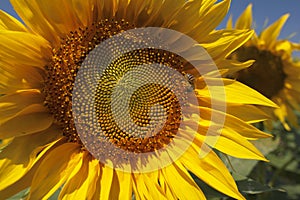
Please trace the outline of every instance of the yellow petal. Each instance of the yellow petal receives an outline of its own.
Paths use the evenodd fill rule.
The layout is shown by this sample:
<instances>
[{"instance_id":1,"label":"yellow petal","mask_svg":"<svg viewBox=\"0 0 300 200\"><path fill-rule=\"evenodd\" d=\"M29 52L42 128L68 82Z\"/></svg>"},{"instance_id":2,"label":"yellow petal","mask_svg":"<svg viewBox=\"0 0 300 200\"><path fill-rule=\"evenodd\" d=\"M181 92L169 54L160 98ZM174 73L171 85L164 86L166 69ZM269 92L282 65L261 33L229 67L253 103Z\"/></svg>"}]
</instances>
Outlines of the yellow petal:
<instances>
[{"instance_id":1,"label":"yellow petal","mask_svg":"<svg viewBox=\"0 0 300 200\"><path fill-rule=\"evenodd\" d=\"M91 24L95 20L96 6L96 1L92 0L87 1L77 0L69 0L69 3L66 3L72 8L70 8L74 13L75 17L76 15L77 23L80 24L82 26L87 26Z\"/></svg>"},{"instance_id":2,"label":"yellow petal","mask_svg":"<svg viewBox=\"0 0 300 200\"><path fill-rule=\"evenodd\" d=\"M43 37L47 40L52 42L54 44L58 44L59 42L59 36L55 31L51 24L47 21L47 19L44 15L42 10L39 7L38 1L34 0L11 0L11 4L13 5L14 9L21 18L29 28L33 30L34 32Z\"/></svg>"},{"instance_id":3,"label":"yellow petal","mask_svg":"<svg viewBox=\"0 0 300 200\"><path fill-rule=\"evenodd\" d=\"M278 37L280 33L282 28L289 16L289 14L285 14L278 20L271 25L269 27L262 31L260 39L264 41L266 46L267 47L271 48L274 43L276 42L277 38Z\"/></svg>"},{"instance_id":4,"label":"yellow petal","mask_svg":"<svg viewBox=\"0 0 300 200\"><path fill-rule=\"evenodd\" d=\"M0 11L0 30L7 30L18 31L25 32L27 31L24 25L18 20L11 16L5 12L1 10Z\"/></svg>"},{"instance_id":5,"label":"yellow petal","mask_svg":"<svg viewBox=\"0 0 300 200\"><path fill-rule=\"evenodd\" d=\"M230 29L228 30L233 29L233 24L232 15L230 15L226 25L226 29Z\"/></svg>"},{"instance_id":6,"label":"yellow petal","mask_svg":"<svg viewBox=\"0 0 300 200\"><path fill-rule=\"evenodd\" d=\"M226 167L223 163L213 151L206 146L198 143L196 148L189 148L184 155L180 159L180 161L185 167L199 178L215 189L227 195L236 199L245 199L239 192L236 185L234 180ZM202 152L206 152L205 154L206 156L202 158L199 158L200 147L202 148Z\"/></svg>"},{"instance_id":7,"label":"yellow petal","mask_svg":"<svg viewBox=\"0 0 300 200\"><path fill-rule=\"evenodd\" d=\"M0 138L4 139L7 138L30 134L45 130L46 129L50 127L53 122L53 117L48 111L45 107L39 104L34 104L27 107L19 112L8 120L0 124Z\"/></svg>"},{"instance_id":8,"label":"yellow petal","mask_svg":"<svg viewBox=\"0 0 300 200\"><path fill-rule=\"evenodd\" d=\"M255 106L251 105L239 105L235 106L227 106L226 111L227 113L237 117L242 120L248 123L255 123L259 122L264 121L271 118L271 116L266 113L259 108Z\"/></svg>"},{"instance_id":9,"label":"yellow petal","mask_svg":"<svg viewBox=\"0 0 300 200\"><path fill-rule=\"evenodd\" d=\"M167 28L168 28L179 31L183 33L187 33L192 30L194 26L198 23L201 18L201 16L199 12L199 8L201 7L202 2L200 1L185 1L185 2L180 8L177 13L173 13L175 14L165 22L163 26ZM186 23L186 19L189 19L189 23ZM203 14L205 13L200 13Z\"/></svg>"},{"instance_id":10,"label":"yellow petal","mask_svg":"<svg viewBox=\"0 0 300 200\"><path fill-rule=\"evenodd\" d=\"M30 0L30 6L36 4L38 9L42 14L45 21L50 24L50 26L55 32L58 36L63 37L68 33L73 30L77 29L79 27L84 25L81 20L85 23L87 22L87 16L83 15L86 14L86 10L85 6L88 6L88 1L77 1L67 0L63 1L57 0L46 0L40 1L34 0ZM73 5L82 10L79 16L76 15L80 13L78 13L74 9ZM89 15L92 15L93 11L88 9ZM37 9L34 11L32 10L30 11L38 13ZM35 20L39 16L34 16ZM27 7L29 3L27 0Z\"/></svg>"},{"instance_id":11,"label":"yellow petal","mask_svg":"<svg viewBox=\"0 0 300 200\"><path fill-rule=\"evenodd\" d=\"M28 199L47 199L62 185L72 172L80 171L79 170L82 164L82 152L80 152L80 145L73 143L66 143L59 146L50 152L43 160L41 164L37 170L33 178L29 195ZM59 154L59 159L57 158Z\"/></svg>"},{"instance_id":12,"label":"yellow petal","mask_svg":"<svg viewBox=\"0 0 300 200\"><path fill-rule=\"evenodd\" d=\"M295 79L286 79L285 83L285 87L291 90L293 90L297 92L300 92L300 84L299 80ZM296 72L296 71L297 70L293 71Z\"/></svg>"},{"instance_id":13,"label":"yellow petal","mask_svg":"<svg viewBox=\"0 0 300 200\"><path fill-rule=\"evenodd\" d=\"M98 180L94 183L95 190L93 194L90 195L92 195L91 199L100 199L100 181L99 181L101 177L98 176Z\"/></svg>"},{"instance_id":14,"label":"yellow petal","mask_svg":"<svg viewBox=\"0 0 300 200\"><path fill-rule=\"evenodd\" d=\"M274 112L274 113L278 118L286 130L290 131L291 129L289 125L287 124L286 119L285 119L288 114L287 111L287 107L285 103L279 98L274 98L275 102L279 105L279 108L275 109Z\"/></svg>"},{"instance_id":15,"label":"yellow petal","mask_svg":"<svg viewBox=\"0 0 300 200\"><path fill-rule=\"evenodd\" d=\"M127 20L131 21L136 21L138 27L162 27L164 20L169 18L173 15L169 13L175 13L173 12L177 10L176 8L184 4L185 3L181 0L174 2L176 1L165 0L167 1L160 1L144 0L146 1L141 1L142 4L140 4L140 1L129 1L128 7L126 8L126 12L123 6L120 1L118 11L115 15L122 17L118 14L122 12L123 18L129 19ZM132 12L131 8L135 8L132 14L130 13ZM129 0L125 0L126 3ZM123 10L123 12L119 11Z\"/></svg>"},{"instance_id":16,"label":"yellow petal","mask_svg":"<svg viewBox=\"0 0 300 200\"><path fill-rule=\"evenodd\" d=\"M100 168L99 163L96 159L92 159L91 154L90 156L88 152L85 152L83 156L82 162L83 162L81 167L79 171L78 172L74 171L71 174L68 178L61 192L60 191L59 199L92 199L92 197L96 190L96 182L98 179L98 175Z\"/></svg>"},{"instance_id":17,"label":"yellow petal","mask_svg":"<svg viewBox=\"0 0 300 200\"><path fill-rule=\"evenodd\" d=\"M0 152L1 152L3 148L4 148L11 143L14 138L7 138L9 139L1 140L0 141Z\"/></svg>"},{"instance_id":18,"label":"yellow petal","mask_svg":"<svg viewBox=\"0 0 300 200\"><path fill-rule=\"evenodd\" d=\"M49 46L48 42L41 37L30 33L21 32L13 31L6 31L0 30L0 58L9 63L14 64L34 66L45 66L51 56L50 46Z\"/></svg>"},{"instance_id":19,"label":"yellow petal","mask_svg":"<svg viewBox=\"0 0 300 200\"><path fill-rule=\"evenodd\" d=\"M46 151L41 151L47 147L47 150L56 143L57 138L60 133L60 131L55 128L52 128L48 130L40 133L18 137L13 139L11 143L5 148L4 148L0 154L0 190L2 190L13 183L21 178L25 173L31 169L31 168L40 158ZM36 156L39 155L39 157Z\"/></svg>"},{"instance_id":20,"label":"yellow petal","mask_svg":"<svg viewBox=\"0 0 300 200\"><path fill-rule=\"evenodd\" d=\"M201 6L199 8L199 14L203 14L203 15L210 11L211 7L217 2L214 0L212 1L201 1Z\"/></svg>"},{"instance_id":21,"label":"yellow petal","mask_svg":"<svg viewBox=\"0 0 300 200\"><path fill-rule=\"evenodd\" d=\"M281 98L286 97L286 102L288 102L290 104L291 108L295 109L296 110L300 110L300 105L297 103L300 102L299 98L296 97L295 98L295 93L296 93L298 97L300 97L300 93L299 92L291 92L289 89L285 88L277 95Z\"/></svg>"},{"instance_id":22,"label":"yellow petal","mask_svg":"<svg viewBox=\"0 0 300 200\"><path fill-rule=\"evenodd\" d=\"M168 200L176 200L178 199L174 193L173 195L173 192L168 184L166 179L164 175L163 175L161 171L159 171L158 176L159 181L160 185L161 188L163 192Z\"/></svg>"},{"instance_id":23,"label":"yellow petal","mask_svg":"<svg viewBox=\"0 0 300 200\"><path fill-rule=\"evenodd\" d=\"M39 68L31 66L22 65L12 65L9 63L2 63L0 60L0 93L5 94L9 94L14 92L18 90L22 90L36 88L42 88L44 79L42 73L43 75L43 71Z\"/></svg>"},{"instance_id":24,"label":"yellow petal","mask_svg":"<svg viewBox=\"0 0 300 200\"><path fill-rule=\"evenodd\" d=\"M197 185L184 167L178 162L179 163L173 164L163 169L162 170L163 173L167 183L175 195L178 199L186 200L193 199L206 199L204 195L200 189Z\"/></svg>"},{"instance_id":25,"label":"yellow petal","mask_svg":"<svg viewBox=\"0 0 300 200\"><path fill-rule=\"evenodd\" d=\"M251 29L252 25L252 4L249 4L245 10L238 19L235 26L238 29Z\"/></svg>"},{"instance_id":26,"label":"yellow petal","mask_svg":"<svg viewBox=\"0 0 300 200\"><path fill-rule=\"evenodd\" d=\"M107 1L103 2L104 6L103 7L102 12L101 14L103 18L102 19L114 17L119 8L120 2L122 2L123 1L113 0L111 1ZM136 7L141 10L145 9L144 8L144 6L141 6L145 3L141 2L133 1L136 3ZM123 3L132 3L127 1L126 1ZM129 9L133 11L136 9ZM144 2L148 2L147 0Z\"/></svg>"},{"instance_id":27,"label":"yellow petal","mask_svg":"<svg viewBox=\"0 0 300 200\"><path fill-rule=\"evenodd\" d=\"M116 2L119 2L118 8L115 8L117 3L113 3L115 4L109 6L114 8L110 9L108 5L107 10L114 13L117 19L124 19L128 21L135 22L138 27L148 27L146 26L155 27L163 27L162 24L167 20L174 16L174 15L182 6L185 3L184 0L172 1L173 0L158 1L154 1L150 0L138 1L122 0Z\"/></svg>"},{"instance_id":28,"label":"yellow petal","mask_svg":"<svg viewBox=\"0 0 300 200\"><path fill-rule=\"evenodd\" d=\"M114 173L114 170L111 168L105 165L101 167L100 174L100 199L109 199L109 197L111 189Z\"/></svg>"},{"instance_id":29,"label":"yellow petal","mask_svg":"<svg viewBox=\"0 0 300 200\"><path fill-rule=\"evenodd\" d=\"M293 49L291 42L290 42L287 40L281 40L283 41L278 41L276 44L275 49L276 51L283 54L282 56L286 56L285 59L289 59L287 57L291 55L293 50L292 47Z\"/></svg>"},{"instance_id":30,"label":"yellow petal","mask_svg":"<svg viewBox=\"0 0 300 200\"><path fill-rule=\"evenodd\" d=\"M158 199L162 200L166 200L166 197L158 183L158 176L157 172L152 172L154 173L149 173L133 174L134 177L133 182L133 187L135 195L135 197L139 200L154 200Z\"/></svg>"},{"instance_id":31,"label":"yellow petal","mask_svg":"<svg viewBox=\"0 0 300 200\"><path fill-rule=\"evenodd\" d=\"M114 171L113 181L112 182L110 194L109 199L114 200L131 200L132 198L132 180L131 175L132 174L119 171Z\"/></svg>"},{"instance_id":32,"label":"yellow petal","mask_svg":"<svg viewBox=\"0 0 300 200\"><path fill-rule=\"evenodd\" d=\"M181 32L187 34L197 40L205 36L218 25L226 14L231 0L226 0L216 4L214 3L217 1L185 1L184 5L183 2L173 1L182 6L178 9L174 11L177 11L171 15L167 18L165 18L165 22L162 26L176 30ZM195 30L199 30L199 27L203 27L200 32ZM165 10L169 10L171 9L167 6ZM186 23L186 19L189 19L189 23ZM163 9L161 12L162 13L166 12ZM167 13L171 13L170 11Z\"/></svg>"},{"instance_id":33,"label":"yellow petal","mask_svg":"<svg viewBox=\"0 0 300 200\"><path fill-rule=\"evenodd\" d=\"M284 72L289 78L286 80L289 81L289 84L296 84L295 86L297 87L299 85L299 81L295 81L298 80L299 80L300 76L300 72L299 74L300 68L300 61L299 63L285 62L284 65L284 69L283 67ZM295 79L297 80L292 80Z\"/></svg>"},{"instance_id":34,"label":"yellow petal","mask_svg":"<svg viewBox=\"0 0 300 200\"><path fill-rule=\"evenodd\" d=\"M21 91L13 93L14 94L7 95L0 97L0 123L2 123L6 121L22 110L28 106L32 104L36 104L41 103L41 105L43 101L43 97L40 92L41 91L35 90L29 90L25 91Z\"/></svg>"},{"instance_id":35,"label":"yellow petal","mask_svg":"<svg viewBox=\"0 0 300 200\"><path fill-rule=\"evenodd\" d=\"M216 64L217 65L219 69L227 69L227 72L222 76L225 77L226 75L230 75L234 74L234 73L247 68L248 67L252 66L252 64L256 61L254 60L249 60L245 62L240 62L236 60L222 59L224 60L217 61Z\"/></svg>"},{"instance_id":36,"label":"yellow petal","mask_svg":"<svg viewBox=\"0 0 300 200\"><path fill-rule=\"evenodd\" d=\"M25 82L12 74L6 71L1 69L1 65L0 68L0 94L10 94L15 92L19 90L32 89L32 87L29 83Z\"/></svg>"},{"instance_id":37,"label":"yellow petal","mask_svg":"<svg viewBox=\"0 0 300 200\"><path fill-rule=\"evenodd\" d=\"M38 161L18 180L14 182L14 183L2 190L0 190L0 194L1 198L6 199L20 192L25 189L29 188L31 185L33 177L36 171L44 157L48 154L48 152L55 148L56 146L62 144L63 140L64 139L59 139L49 144L47 148L46 148L39 154L37 159ZM21 173L17 172L16 175L20 174Z\"/></svg>"},{"instance_id":38,"label":"yellow petal","mask_svg":"<svg viewBox=\"0 0 300 200\"><path fill-rule=\"evenodd\" d=\"M230 5L230 0L225 0L213 6L212 7L207 14L200 18L199 23L198 21L197 25L192 26L192 30L187 34L190 36L196 39L197 41L203 38L204 38L220 24L227 13ZM189 24L191 23L187 23L185 24Z\"/></svg>"},{"instance_id":39,"label":"yellow petal","mask_svg":"<svg viewBox=\"0 0 300 200\"><path fill-rule=\"evenodd\" d=\"M36 168L37 165L34 165L31 169L18 180L16 181L11 185L2 190L0 190L0 194L1 198L6 199L8 199L14 195L15 195L20 192L30 187L33 175L34 175Z\"/></svg>"},{"instance_id":40,"label":"yellow petal","mask_svg":"<svg viewBox=\"0 0 300 200\"><path fill-rule=\"evenodd\" d=\"M288 105L287 106L287 119L288 121L293 127L298 128L299 128L298 118L297 117L293 109Z\"/></svg>"},{"instance_id":41,"label":"yellow petal","mask_svg":"<svg viewBox=\"0 0 300 200\"><path fill-rule=\"evenodd\" d=\"M291 90L288 90L288 92L290 96L291 99L292 97L292 101L291 105L293 105L294 109L300 110L299 107L299 106L297 102L300 102L300 92L295 91ZM290 99L289 101L291 101ZM295 104L296 103L296 106Z\"/></svg>"},{"instance_id":42,"label":"yellow petal","mask_svg":"<svg viewBox=\"0 0 300 200\"><path fill-rule=\"evenodd\" d=\"M163 25L162 23L161 25L162 27L166 27L167 26L165 25L169 23L169 19L176 15L182 6L183 5L185 4L185 0L180 0L176 1L172 0L164 0L166 1L162 1L162 5L159 11L158 16L156 19L162 18L165 23L167 23ZM154 21L160 21L158 20L154 20L153 18L154 22L155 23L157 23ZM150 26L153 22L152 21L151 24L148 23ZM154 9L156 9L155 7ZM155 25L154 23L153 25Z\"/></svg>"},{"instance_id":43,"label":"yellow petal","mask_svg":"<svg viewBox=\"0 0 300 200\"><path fill-rule=\"evenodd\" d=\"M253 34L253 30L221 30L219 31L215 31L211 33L206 37L199 41L202 46L206 49L209 54L215 61L219 59L223 59L228 56L235 50L241 46L251 38Z\"/></svg>"},{"instance_id":44,"label":"yellow petal","mask_svg":"<svg viewBox=\"0 0 300 200\"><path fill-rule=\"evenodd\" d=\"M245 104L262 105L275 108L278 107L276 104L258 92L251 88L237 81L229 79L223 79L224 85L220 84L221 81L218 79L209 78L205 78L206 83L201 79L196 79L195 82L196 90L198 98L204 101L209 101L213 98L217 102L224 102L227 104ZM208 89L202 89L198 90L197 88L200 88L204 86ZM226 97L224 99L224 91ZM210 95L214 95L212 98Z\"/></svg>"},{"instance_id":45,"label":"yellow petal","mask_svg":"<svg viewBox=\"0 0 300 200\"><path fill-rule=\"evenodd\" d=\"M228 129L229 131L231 130L239 133L239 134L247 139L250 139L267 138L272 136L262 131L247 123L240 119L239 115L234 116L223 112L204 107L200 107L200 114L201 120L198 124L211 124L209 125L216 123L216 125L219 125L220 121L215 122L214 119L221 120L219 119L224 119L224 121L222 125L224 129ZM243 105L238 106L243 108Z\"/></svg>"},{"instance_id":46,"label":"yellow petal","mask_svg":"<svg viewBox=\"0 0 300 200\"><path fill-rule=\"evenodd\" d=\"M199 125L198 134L194 138L202 142L200 143L205 143L214 148L226 154L230 155L234 157L246 159L253 159L266 161L265 157L261 153L255 146L242 136L236 131L231 129L225 128L220 125L212 125L208 127L206 126ZM192 131L188 127L187 130Z\"/></svg>"}]
</instances>

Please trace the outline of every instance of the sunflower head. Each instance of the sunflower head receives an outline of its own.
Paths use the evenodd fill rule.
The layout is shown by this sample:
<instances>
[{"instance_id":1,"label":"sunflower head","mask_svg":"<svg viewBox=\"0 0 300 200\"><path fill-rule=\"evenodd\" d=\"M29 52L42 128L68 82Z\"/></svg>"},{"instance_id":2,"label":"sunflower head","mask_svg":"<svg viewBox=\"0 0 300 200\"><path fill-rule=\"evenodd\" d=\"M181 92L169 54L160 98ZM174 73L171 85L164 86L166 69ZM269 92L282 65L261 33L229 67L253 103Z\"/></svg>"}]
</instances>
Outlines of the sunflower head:
<instances>
[{"instance_id":1,"label":"sunflower head","mask_svg":"<svg viewBox=\"0 0 300 200\"><path fill-rule=\"evenodd\" d=\"M299 90L296 88L299 83L300 72L299 65L293 60L292 56L293 50L300 50L300 45L293 43L286 39L282 40L277 39L281 31L281 30L290 14L286 14L268 27L263 30L259 35L255 34L253 36L250 40L241 47L232 53L231 57L239 61L254 60L256 61L249 67L232 74L231 77L255 89L279 105L280 108L276 109L273 114L274 119L279 119L288 131L290 130L289 123L297 127L297 122L296 117L292 110L294 109L299 110ZM250 4L241 15L238 19L235 25L235 28L240 29L252 29L252 5ZM232 27L231 18L228 22L228 28ZM269 122L267 127L271 128L271 124Z\"/></svg>"},{"instance_id":2,"label":"sunflower head","mask_svg":"<svg viewBox=\"0 0 300 200\"><path fill-rule=\"evenodd\" d=\"M108 0L71 1L47 0L12 0L13 6L26 25L0 10L0 71L0 94L4 94L0 98L0 137L3 141L3 149L0 153L0 196L6 198L24 189L29 189L28 199L47 199L61 187L59 199L132 199L133 195L137 199L206 199L204 194L193 178L198 177L211 186L229 196L238 199L243 199L230 173L213 149L238 158L265 160L264 156L248 141L270 136L254 127L250 123L265 120L268 116L257 107L277 107L274 103L254 90L234 80L222 78L221 74L231 73L250 66L253 61L236 60L228 57L252 36L253 30L214 30L222 20L229 8L230 0L225 0L217 3L212 0L194 1L174 0Z\"/></svg>"}]
</instances>

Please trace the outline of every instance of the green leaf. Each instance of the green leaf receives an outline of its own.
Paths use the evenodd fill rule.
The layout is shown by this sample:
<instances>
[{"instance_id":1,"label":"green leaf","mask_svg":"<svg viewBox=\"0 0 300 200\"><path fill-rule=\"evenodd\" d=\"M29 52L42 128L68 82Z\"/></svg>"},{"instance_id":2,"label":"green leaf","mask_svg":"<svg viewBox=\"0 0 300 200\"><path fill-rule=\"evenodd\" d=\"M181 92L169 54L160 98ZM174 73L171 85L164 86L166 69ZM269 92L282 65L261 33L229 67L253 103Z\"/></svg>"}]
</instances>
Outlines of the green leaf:
<instances>
[{"instance_id":1,"label":"green leaf","mask_svg":"<svg viewBox=\"0 0 300 200\"><path fill-rule=\"evenodd\" d=\"M300 184L295 184L297 185L286 185L282 186L287 192L290 199L294 199L296 200L300 199Z\"/></svg>"},{"instance_id":2,"label":"green leaf","mask_svg":"<svg viewBox=\"0 0 300 200\"><path fill-rule=\"evenodd\" d=\"M286 191L281 188L273 188L266 185L264 185L251 179L246 179L238 181L237 180L237 184L240 191L247 194L260 194L262 193L274 191L284 192Z\"/></svg>"},{"instance_id":3,"label":"green leaf","mask_svg":"<svg viewBox=\"0 0 300 200\"><path fill-rule=\"evenodd\" d=\"M57 200L59 196L60 192L62 188L61 186L59 189L55 191L55 193L47 200Z\"/></svg>"},{"instance_id":4,"label":"green leaf","mask_svg":"<svg viewBox=\"0 0 300 200\"><path fill-rule=\"evenodd\" d=\"M9 198L6 200L21 200L26 199L27 195L28 195L29 189L26 189Z\"/></svg>"},{"instance_id":5,"label":"green leaf","mask_svg":"<svg viewBox=\"0 0 300 200\"><path fill-rule=\"evenodd\" d=\"M287 163L289 163L287 167L284 169L289 169L290 171L299 170L298 167L298 163L299 161L295 158L294 157L294 153L290 151L285 151L285 153L283 154L278 155L274 154L269 155L268 157L270 161L270 164L275 167L281 169L279 168L283 168L286 164Z\"/></svg>"}]
</instances>

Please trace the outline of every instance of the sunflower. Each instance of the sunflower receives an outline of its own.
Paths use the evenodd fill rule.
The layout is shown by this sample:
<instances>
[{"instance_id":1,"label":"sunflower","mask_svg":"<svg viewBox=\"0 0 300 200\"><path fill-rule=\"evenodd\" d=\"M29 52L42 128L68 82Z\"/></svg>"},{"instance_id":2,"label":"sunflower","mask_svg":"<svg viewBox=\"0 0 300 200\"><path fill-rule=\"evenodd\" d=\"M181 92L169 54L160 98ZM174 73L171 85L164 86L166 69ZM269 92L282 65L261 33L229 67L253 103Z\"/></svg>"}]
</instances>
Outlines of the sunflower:
<instances>
[{"instance_id":1,"label":"sunflower","mask_svg":"<svg viewBox=\"0 0 300 200\"><path fill-rule=\"evenodd\" d=\"M299 50L300 45L287 40L281 40L277 39L281 31L281 30L289 16L289 14L285 14L275 22L263 30L259 35L254 34L252 38L246 43L232 54L232 58L242 62L251 59L255 60L253 65L234 74L233 77L239 81L255 89L276 103L280 107L269 113L274 120L279 120L287 130L290 130L290 124L298 128L297 118L293 110L300 110L299 104L300 100L299 98L300 70L300 62L294 61L292 57L292 52L295 50ZM241 15L238 19L235 25L236 29L252 29L252 4L250 4ZM270 120L266 122L267 127L272 128L272 124ZM228 28L232 28L231 18L228 22Z\"/></svg>"},{"instance_id":2,"label":"sunflower","mask_svg":"<svg viewBox=\"0 0 300 200\"><path fill-rule=\"evenodd\" d=\"M214 30L226 14L231 2L227 0L216 3L212 0L199 1L171 0L108 0L68 1L48 0L12 0L11 3L25 25L3 11L0 12L0 95L0 137L2 141L0 157L0 196L5 199L25 189L29 189L28 199L48 199L55 191L60 190L59 199L155 199L205 199L204 194L192 177L197 177L224 194L237 199L243 199L231 175L213 149L238 158L266 160L263 155L248 141L270 136L254 127L249 123L265 120L267 116L257 107L277 107L274 103L254 90L234 80L221 78L218 74L232 73L242 68L248 67L253 61L240 62L226 58L252 36L253 32L248 30ZM132 36L136 31L146 27L159 27L183 33L201 45L187 46L187 40L178 44L182 36L165 38L184 53L180 55L165 49L153 48L136 49L123 53L115 59L111 63L96 80L97 84L92 85L92 79L98 70L96 62L111 60L110 55L118 54L124 48L116 45L115 36L126 36L117 41L124 45L128 39L133 38L133 44L126 47L153 42L151 34L141 38L137 35ZM151 125L152 119L164 120L161 127L151 135L142 135L144 129ZM121 109L122 103L120 99L130 93L128 109ZM108 45L100 53L96 50L104 44ZM188 101L190 94L197 100L192 103ZM130 92L134 85L142 83L134 91ZM122 79L131 72L127 83ZM200 68L193 67L192 62L200 64ZM182 82L186 83L188 90L184 90ZM92 131L100 127L100 134ZM208 54L200 52L202 46ZM160 151L170 147L172 151ZM226 114L226 109L230 110L231 114ZM219 66L215 71L213 64ZM115 86L120 88L114 93ZM196 69L202 69L200 75ZM90 119L90 113L96 115ZM120 151L111 151L113 147ZM177 71L170 74L168 70ZM82 116L81 111L88 112ZM145 68L145 64L153 66ZM116 115L121 117L115 120ZM157 166L160 160L162 165Z\"/></svg>"}]
</instances>

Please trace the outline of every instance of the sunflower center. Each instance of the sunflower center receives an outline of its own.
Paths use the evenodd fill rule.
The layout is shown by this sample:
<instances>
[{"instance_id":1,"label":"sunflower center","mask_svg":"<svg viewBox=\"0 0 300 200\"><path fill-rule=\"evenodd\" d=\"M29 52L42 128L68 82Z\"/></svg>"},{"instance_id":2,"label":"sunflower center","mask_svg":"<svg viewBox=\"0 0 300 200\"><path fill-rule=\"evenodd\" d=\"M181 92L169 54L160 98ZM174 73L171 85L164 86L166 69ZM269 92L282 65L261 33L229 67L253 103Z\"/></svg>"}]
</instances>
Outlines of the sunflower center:
<instances>
[{"instance_id":1,"label":"sunflower center","mask_svg":"<svg viewBox=\"0 0 300 200\"><path fill-rule=\"evenodd\" d=\"M97 94L95 98L95 106L98 122L106 138L111 142L124 150L139 153L153 152L155 150L162 148L169 143L176 134L180 125L181 119L181 109L180 104L177 98L170 88L171 81L166 81L167 85L162 85L155 83L141 84L143 85L135 89L130 97L128 108L128 112L129 116L126 117L126 110L122 104L126 103L122 97L126 95L139 82L151 82L151 77L146 77L150 69L146 67L140 68L137 66L149 65L154 63L170 67L178 71L182 71L183 66L179 57L169 52L163 50L151 49L140 49L125 54L108 66L100 79L97 89ZM122 77L136 69L140 69L138 77L143 77L144 81L133 78L134 74L123 82ZM165 70L159 68L154 72L167 79L173 78ZM128 121L128 117L132 120L134 124L132 124ZM114 90L118 83L119 90ZM117 119L116 116L124 116Z\"/></svg>"},{"instance_id":2,"label":"sunflower center","mask_svg":"<svg viewBox=\"0 0 300 200\"><path fill-rule=\"evenodd\" d=\"M278 94L279 91L284 88L284 83L286 76L283 70L283 66L282 61L280 57L273 54L269 51L264 50L260 50L256 47L253 46L249 47L240 47L237 51L233 53L233 57L239 61L244 62L250 59L256 60L253 65L246 69L240 71L236 74L235 78L239 81L253 88L269 98L271 98Z\"/></svg>"},{"instance_id":3,"label":"sunflower center","mask_svg":"<svg viewBox=\"0 0 300 200\"><path fill-rule=\"evenodd\" d=\"M145 84L135 90L131 96L129 101L128 110L130 118L136 126L128 125L128 121L126 118L115 120L116 113L121 116L126 112L122 108L122 102L117 99L113 100L114 90L115 86L122 81L122 77L138 66L152 64L154 63L172 68L182 74L185 60L179 56L164 50L148 48L132 51L123 55L113 62L106 68L98 82L94 100L94 106L97 116L97 124L90 124L90 126L100 126L104 135L99 137L106 140L124 150L137 153L143 152L150 152L162 148L169 143L176 134L179 128L182 116L179 100L167 86L153 83ZM105 40L121 32L134 28L135 27L124 21L105 20L86 28L76 30L67 35L62 41L60 47L53 49L53 55L52 62L46 68L47 74L43 91L45 98L44 104L54 116L56 123L62 127L64 136L68 138L69 142L82 143L76 129L73 117L72 104L72 94L77 73L88 54L99 44ZM167 78L169 74L162 70L157 70L155 73ZM122 96L121 92L127 92L126 87L130 87L130 83L125 83L123 90L119 90L118 97ZM139 72L143 74L147 69L144 68ZM139 80L131 80L133 84ZM153 119L157 122L162 122L153 124Z\"/></svg>"}]
</instances>

